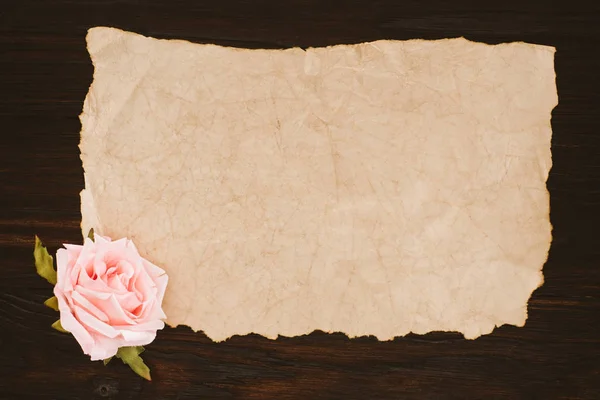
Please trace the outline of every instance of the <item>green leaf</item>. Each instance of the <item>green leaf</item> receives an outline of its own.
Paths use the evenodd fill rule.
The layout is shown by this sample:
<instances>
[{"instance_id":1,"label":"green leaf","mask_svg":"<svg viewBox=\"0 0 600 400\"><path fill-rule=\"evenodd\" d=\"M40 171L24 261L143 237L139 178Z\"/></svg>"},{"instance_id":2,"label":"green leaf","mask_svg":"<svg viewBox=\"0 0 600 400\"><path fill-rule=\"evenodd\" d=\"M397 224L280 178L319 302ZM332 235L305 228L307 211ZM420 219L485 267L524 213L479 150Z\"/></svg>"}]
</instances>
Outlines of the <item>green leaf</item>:
<instances>
[{"instance_id":1,"label":"green leaf","mask_svg":"<svg viewBox=\"0 0 600 400\"><path fill-rule=\"evenodd\" d=\"M56 311L59 311L58 302L56 297L54 296L45 301L44 304L45 305L50 308Z\"/></svg>"},{"instance_id":2,"label":"green leaf","mask_svg":"<svg viewBox=\"0 0 600 400\"><path fill-rule=\"evenodd\" d=\"M93 241L95 240L94 237L94 231L92 227L89 232L87 237Z\"/></svg>"},{"instance_id":3,"label":"green leaf","mask_svg":"<svg viewBox=\"0 0 600 400\"><path fill-rule=\"evenodd\" d=\"M109 357L109 358L103 360L104 366L105 366L111 361L113 357Z\"/></svg>"},{"instance_id":4,"label":"green leaf","mask_svg":"<svg viewBox=\"0 0 600 400\"><path fill-rule=\"evenodd\" d=\"M120 358L125 364L129 365L132 370L137 374L146 380L151 381L150 371L143 361L139 354L145 350L142 346L132 346L130 347L120 347L117 353L116 357Z\"/></svg>"},{"instance_id":5,"label":"green leaf","mask_svg":"<svg viewBox=\"0 0 600 400\"><path fill-rule=\"evenodd\" d=\"M60 320L58 320L52 324L52 328L56 329L56 330L64 333L68 333L68 331L63 328L60 322Z\"/></svg>"},{"instance_id":6,"label":"green leaf","mask_svg":"<svg viewBox=\"0 0 600 400\"><path fill-rule=\"evenodd\" d=\"M36 234L35 238L34 257L36 269L38 274L52 284L55 285L57 280L57 276L56 271L53 266L53 259L42 244L42 243Z\"/></svg>"},{"instance_id":7,"label":"green leaf","mask_svg":"<svg viewBox=\"0 0 600 400\"><path fill-rule=\"evenodd\" d=\"M117 357L122 359L123 358L120 356L131 357L137 356L143 352L144 352L145 348L142 346L129 346L127 347L122 347L118 349L118 351L116 355Z\"/></svg>"}]
</instances>

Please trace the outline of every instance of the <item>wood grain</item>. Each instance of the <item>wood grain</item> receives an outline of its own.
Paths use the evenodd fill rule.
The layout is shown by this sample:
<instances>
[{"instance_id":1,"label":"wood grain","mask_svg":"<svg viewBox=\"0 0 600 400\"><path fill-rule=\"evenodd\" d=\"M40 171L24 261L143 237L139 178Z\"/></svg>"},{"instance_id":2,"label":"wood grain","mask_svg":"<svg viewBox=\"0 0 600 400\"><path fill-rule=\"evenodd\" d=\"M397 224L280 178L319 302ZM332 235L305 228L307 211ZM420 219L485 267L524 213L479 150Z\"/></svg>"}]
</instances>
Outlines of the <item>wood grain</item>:
<instances>
[{"instance_id":1,"label":"wood grain","mask_svg":"<svg viewBox=\"0 0 600 400\"><path fill-rule=\"evenodd\" d=\"M251 1L62 0L56 1L3 1L0 10L0 188L0 253L3 273L0 282L0 399L468 399L491 398L524 399L600 399L600 244L597 233L600 222L600 98L598 94L600 63L600 6L577 7L574 2L510 1L401 1ZM534 293L529 305L529 318L524 328L504 326L472 342L450 333L417 334L383 343L369 337L350 340L343 335L318 332L302 337L271 340L252 335L217 344L187 328L165 329L144 354L155 379L150 384L138 378L117 361L106 367L85 357L73 339L49 328L57 315L41 303L51 295L51 287L36 275L32 262L33 234L39 234L54 252L62 242L80 242L79 191L84 187L79 152L79 115L93 72L85 46L85 30L97 25L113 26L161 38L180 38L198 42L253 48L309 47L383 39L464 37L486 42L524 41L555 46L559 104L553 113L553 166L549 181L554 241L544 270L545 284Z\"/></svg>"}]
</instances>

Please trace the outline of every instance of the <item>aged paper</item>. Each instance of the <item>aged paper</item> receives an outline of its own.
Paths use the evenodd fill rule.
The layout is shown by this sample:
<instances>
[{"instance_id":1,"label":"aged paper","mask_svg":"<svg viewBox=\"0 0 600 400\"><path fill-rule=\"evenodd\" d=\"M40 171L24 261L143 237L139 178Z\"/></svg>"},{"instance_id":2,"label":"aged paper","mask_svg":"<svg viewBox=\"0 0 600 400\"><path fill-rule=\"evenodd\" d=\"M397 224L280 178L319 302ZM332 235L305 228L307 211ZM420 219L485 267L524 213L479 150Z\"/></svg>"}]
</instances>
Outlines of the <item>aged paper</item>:
<instances>
[{"instance_id":1,"label":"aged paper","mask_svg":"<svg viewBox=\"0 0 600 400\"><path fill-rule=\"evenodd\" d=\"M163 305L170 325L187 325L217 341L253 332L268 337L303 335L316 330L345 333L351 337L371 334L383 341L412 332L457 331L473 339L503 324L524 325L530 293L543 283L542 269L550 244L549 197L545 184L551 164L551 112L557 101L552 47L519 43L492 46L463 39L387 41L309 49L249 50L149 38L111 28L92 28L86 40L96 71L82 112L81 153L85 174L85 190L81 193L83 233L92 227L104 236L133 238L143 255L165 269L171 277Z\"/></svg>"}]
</instances>

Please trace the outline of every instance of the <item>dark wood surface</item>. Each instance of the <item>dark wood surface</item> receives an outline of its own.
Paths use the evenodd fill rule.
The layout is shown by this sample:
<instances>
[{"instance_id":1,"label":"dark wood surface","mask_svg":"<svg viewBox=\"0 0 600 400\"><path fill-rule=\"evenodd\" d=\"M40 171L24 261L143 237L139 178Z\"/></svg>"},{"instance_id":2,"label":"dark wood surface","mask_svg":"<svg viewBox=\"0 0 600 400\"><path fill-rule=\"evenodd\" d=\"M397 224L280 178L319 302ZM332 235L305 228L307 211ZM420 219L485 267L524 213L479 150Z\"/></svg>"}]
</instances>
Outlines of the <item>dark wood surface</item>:
<instances>
[{"instance_id":1,"label":"dark wood surface","mask_svg":"<svg viewBox=\"0 0 600 400\"><path fill-rule=\"evenodd\" d=\"M237 1L71 0L51 1L0 1L0 264L0 399L335 399L600 399L600 122L599 78L600 68L600 6L554 1L422 1L415 0L331 1L319 0ZM87 28L98 25L113 26L161 38L181 38L199 42L254 48L310 47L381 39L438 38L461 36L490 43L522 41L555 46L559 104L553 113L553 166L548 183L554 239L544 272L545 284L535 292L529 304L529 318L524 328L504 326L472 342L452 333L434 333L423 336L412 335L384 343L372 338L349 339L343 335L318 332L302 337L269 340L252 334L215 345L203 334L184 328L162 330L144 355L155 379L150 384L137 377L118 361L105 367L99 362L90 362L72 338L49 329L57 314L41 304L51 293L51 287L35 274L32 259L33 234L39 234L54 252L62 242L80 242L79 191L84 187L78 148L80 124L78 118L93 72L84 41Z\"/></svg>"}]
</instances>

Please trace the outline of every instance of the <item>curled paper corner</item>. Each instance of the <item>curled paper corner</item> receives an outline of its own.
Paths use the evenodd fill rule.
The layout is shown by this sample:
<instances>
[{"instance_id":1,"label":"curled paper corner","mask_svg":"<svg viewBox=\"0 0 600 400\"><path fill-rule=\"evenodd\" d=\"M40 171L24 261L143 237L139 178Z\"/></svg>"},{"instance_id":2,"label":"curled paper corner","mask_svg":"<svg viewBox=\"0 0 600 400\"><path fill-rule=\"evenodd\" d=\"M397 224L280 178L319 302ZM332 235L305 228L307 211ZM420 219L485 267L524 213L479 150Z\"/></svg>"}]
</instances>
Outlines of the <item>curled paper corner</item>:
<instances>
[{"instance_id":1,"label":"curled paper corner","mask_svg":"<svg viewBox=\"0 0 600 400\"><path fill-rule=\"evenodd\" d=\"M299 50L249 50L150 38L113 29L95 27L88 35L88 48L96 69L82 118L81 150L87 188L81 194L83 232L93 225L107 235L135 237L139 250L166 269L171 278L164 305L170 327L185 324L217 341L253 332L266 337L295 336L319 330L345 333L348 337L370 335L386 340L412 332L456 331L471 339L505 324L524 325L529 297L543 282L542 271L552 239L546 181L551 164L551 112L558 102L553 47L519 43L484 45L464 39L385 41Z\"/></svg>"}]
</instances>

